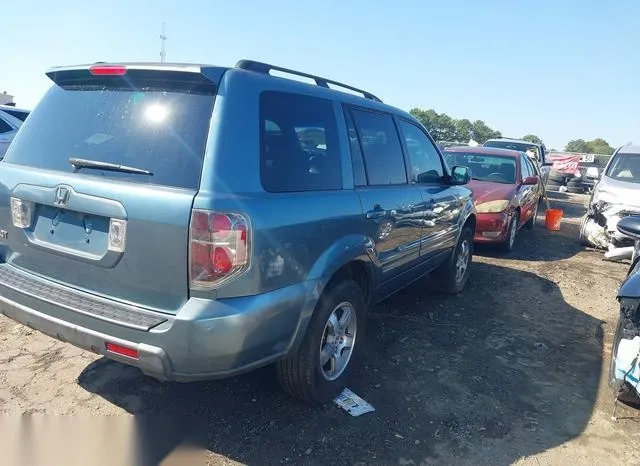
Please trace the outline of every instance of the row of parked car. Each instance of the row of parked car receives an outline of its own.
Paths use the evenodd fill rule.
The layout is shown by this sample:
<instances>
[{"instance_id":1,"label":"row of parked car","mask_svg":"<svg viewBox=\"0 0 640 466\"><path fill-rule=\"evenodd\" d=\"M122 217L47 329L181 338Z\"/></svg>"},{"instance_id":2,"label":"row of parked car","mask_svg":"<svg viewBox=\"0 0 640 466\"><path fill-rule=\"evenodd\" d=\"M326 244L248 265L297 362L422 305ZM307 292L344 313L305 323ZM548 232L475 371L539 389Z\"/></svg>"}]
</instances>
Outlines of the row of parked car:
<instances>
[{"instance_id":1,"label":"row of parked car","mask_svg":"<svg viewBox=\"0 0 640 466\"><path fill-rule=\"evenodd\" d=\"M369 305L430 274L445 293L460 293L467 283L475 242L492 242L512 251L519 228L534 226L542 188L541 164L510 140L491 141L484 148L454 147L440 151L424 126L410 114L386 104L371 93L332 80L245 59L233 67L165 64L99 64L54 68L47 73L53 85L19 129L0 167L0 310L9 317L56 338L138 368L159 380L188 381L227 377L273 363L283 388L293 396L312 402L325 402L338 395L361 352ZM316 85L297 81L300 76L311 79ZM271 76L275 70L295 79Z\"/></svg>"}]
</instances>

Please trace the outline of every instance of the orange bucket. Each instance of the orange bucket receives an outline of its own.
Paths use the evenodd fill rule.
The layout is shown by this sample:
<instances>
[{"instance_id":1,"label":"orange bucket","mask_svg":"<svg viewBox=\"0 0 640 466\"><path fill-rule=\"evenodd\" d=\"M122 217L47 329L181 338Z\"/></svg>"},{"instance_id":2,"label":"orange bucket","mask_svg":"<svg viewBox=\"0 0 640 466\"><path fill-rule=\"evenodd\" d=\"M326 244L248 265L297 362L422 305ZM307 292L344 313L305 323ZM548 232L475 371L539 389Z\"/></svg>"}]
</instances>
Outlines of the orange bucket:
<instances>
[{"instance_id":1,"label":"orange bucket","mask_svg":"<svg viewBox=\"0 0 640 466\"><path fill-rule=\"evenodd\" d=\"M555 231L559 231L563 215L563 210L559 209L548 209L546 212L545 221L545 225L548 230Z\"/></svg>"}]
</instances>

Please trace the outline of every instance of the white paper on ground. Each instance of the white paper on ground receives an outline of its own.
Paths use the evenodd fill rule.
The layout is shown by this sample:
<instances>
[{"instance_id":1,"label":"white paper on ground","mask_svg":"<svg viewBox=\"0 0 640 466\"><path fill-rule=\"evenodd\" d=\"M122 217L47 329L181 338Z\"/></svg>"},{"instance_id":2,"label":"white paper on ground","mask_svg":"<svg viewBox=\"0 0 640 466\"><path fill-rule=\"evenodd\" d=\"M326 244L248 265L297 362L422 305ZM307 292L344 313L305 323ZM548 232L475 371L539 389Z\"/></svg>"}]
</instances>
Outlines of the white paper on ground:
<instances>
[{"instance_id":1,"label":"white paper on ground","mask_svg":"<svg viewBox=\"0 0 640 466\"><path fill-rule=\"evenodd\" d=\"M345 388L341 394L333 400L335 403L354 417L370 412L375 411L374 407L347 388Z\"/></svg>"}]
</instances>

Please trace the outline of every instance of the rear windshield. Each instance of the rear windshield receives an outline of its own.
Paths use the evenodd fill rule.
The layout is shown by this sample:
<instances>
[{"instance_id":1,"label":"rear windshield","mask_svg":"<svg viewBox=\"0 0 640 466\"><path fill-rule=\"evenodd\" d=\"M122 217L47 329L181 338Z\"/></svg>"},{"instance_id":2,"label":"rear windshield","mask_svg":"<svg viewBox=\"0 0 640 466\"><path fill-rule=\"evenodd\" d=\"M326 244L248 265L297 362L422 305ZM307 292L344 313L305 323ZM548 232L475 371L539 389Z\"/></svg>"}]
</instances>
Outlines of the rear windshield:
<instances>
[{"instance_id":1,"label":"rear windshield","mask_svg":"<svg viewBox=\"0 0 640 466\"><path fill-rule=\"evenodd\" d=\"M94 168L79 168L79 173L128 181L192 189L198 189L214 96L170 91L160 88L146 88L142 91L119 88L113 89L97 86L74 86L63 89L55 84L25 121L5 157L5 162L46 169L68 172L75 170L68 158L75 158L128 166L149 171L153 174L124 173Z\"/></svg>"}]
</instances>

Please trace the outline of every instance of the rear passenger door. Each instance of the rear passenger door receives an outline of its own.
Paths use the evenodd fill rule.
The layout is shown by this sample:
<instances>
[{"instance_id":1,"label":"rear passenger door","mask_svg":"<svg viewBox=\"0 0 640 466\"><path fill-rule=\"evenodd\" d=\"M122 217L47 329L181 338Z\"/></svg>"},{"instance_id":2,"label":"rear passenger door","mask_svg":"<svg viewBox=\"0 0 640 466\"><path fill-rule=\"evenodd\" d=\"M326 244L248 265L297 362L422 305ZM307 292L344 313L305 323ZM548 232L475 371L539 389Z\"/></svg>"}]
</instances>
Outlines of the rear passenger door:
<instances>
[{"instance_id":1,"label":"rear passenger door","mask_svg":"<svg viewBox=\"0 0 640 466\"><path fill-rule=\"evenodd\" d=\"M379 293L385 295L393 292L400 286L420 273L414 268L419 262L424 202L419 190L408 182L407 173L401 142L394 118L391 114L345 106L344 111L350 139L354 173L354 183L361 200L367 223L368 235L375 243L375 260L380 288Z\"/></svg>"},{"instance_id":2,"label":"rear passenger door","mask_svg":"<svg viewBox=\"0 0 640 466\"><path fill-rule=\"evenodd\" d=\"M445 176L444 165L442 157L431 139L423 129L411 121L400 119L399 123L408 158L410 173L410 180L420 191L426 206L424 226L422 233L421 256L428 260L434 259L446 252L456 244L460 211L460 199L456 196L457 188L451 187Z\"/></svg>"}]
</instances>

